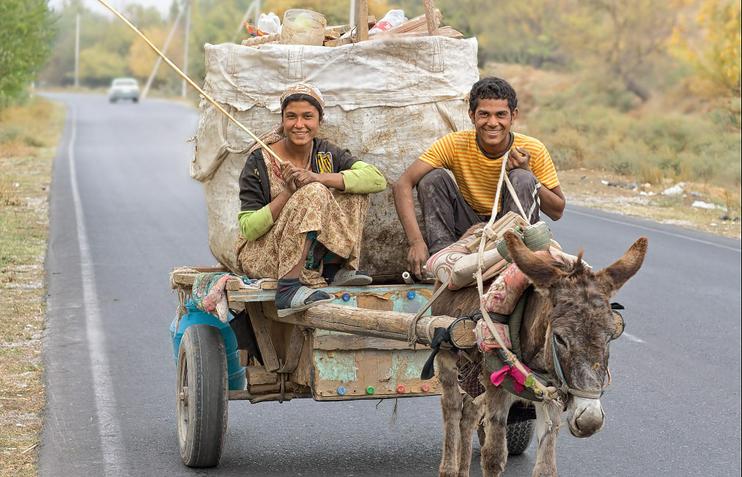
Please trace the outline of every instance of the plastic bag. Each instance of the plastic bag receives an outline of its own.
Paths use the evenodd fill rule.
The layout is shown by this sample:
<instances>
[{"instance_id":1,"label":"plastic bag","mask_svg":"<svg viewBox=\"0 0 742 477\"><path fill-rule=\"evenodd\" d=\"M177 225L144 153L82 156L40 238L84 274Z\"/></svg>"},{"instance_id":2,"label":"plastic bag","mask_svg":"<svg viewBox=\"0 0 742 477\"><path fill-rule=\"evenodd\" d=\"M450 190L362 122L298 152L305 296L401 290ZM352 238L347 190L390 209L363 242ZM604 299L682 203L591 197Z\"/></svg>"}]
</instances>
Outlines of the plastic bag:
<instances>
[{"instance_id":1,"label":"plastic bag","mask_svg":"<svg viewBox=\"0 0 742 477\"><path fill-rule=\"evenodd\" d=\"M258 17L257 26L260 31L266 34L276 34L281 32L281 23L279 17L275 13L271 12L267 14L263 13Z\"/></svg>"},{"instance_id":2,"label":"plastic bag","mask_svg":"<svg viewBox=\"0 0 742 477\"><path fill-rule=\"evenodd\" d=\"M382 19L377 22L369 31L369 35L372 35L387 31L401 24L407 20L404 14L404 11L399 9L394 9L387 12Z\"/></svg>"}]
</instances>

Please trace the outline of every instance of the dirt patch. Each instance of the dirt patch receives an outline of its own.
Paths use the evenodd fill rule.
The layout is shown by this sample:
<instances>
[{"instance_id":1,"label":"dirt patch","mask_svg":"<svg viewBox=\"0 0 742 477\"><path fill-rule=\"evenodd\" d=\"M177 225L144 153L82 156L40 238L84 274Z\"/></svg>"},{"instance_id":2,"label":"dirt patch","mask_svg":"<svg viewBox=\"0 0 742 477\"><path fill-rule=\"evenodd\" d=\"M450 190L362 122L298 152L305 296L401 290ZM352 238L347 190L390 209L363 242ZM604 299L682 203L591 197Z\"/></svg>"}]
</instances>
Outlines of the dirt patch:
<instances>
[{"instance_id":1,"label":"dirt patch","mask_svg":"<svg viewBox=\"0 0 742 477\"><path fill-rule=\"evenodd\" d=\"M45 398L42 359L42 337L46 312L46 291L44 264L48 233L48 194L51 177L52 161L63 125L64 113L62 106L36 98L26 106L10 108L0 112L0 218L0 330L0 476L32 476L37 474L38 449Z\"/></svg>"},{"instance_id":2,"label":"dirt patch","mask_svg":"<svg viewBox=\"0 0 742 477\"><path fill-rule=\"evenodd\" d=\"M660 185L654 185L638 183L625 176L585 169L562 170L558 172L561 185L569 203L648 219L667 224L671 224L712 233L731 238L740 239L741 232L740 215L740 192L731 194L726 189L705 184L691 183L686 182L677 184L666 180Z\"/></svg>"}]
</instances>

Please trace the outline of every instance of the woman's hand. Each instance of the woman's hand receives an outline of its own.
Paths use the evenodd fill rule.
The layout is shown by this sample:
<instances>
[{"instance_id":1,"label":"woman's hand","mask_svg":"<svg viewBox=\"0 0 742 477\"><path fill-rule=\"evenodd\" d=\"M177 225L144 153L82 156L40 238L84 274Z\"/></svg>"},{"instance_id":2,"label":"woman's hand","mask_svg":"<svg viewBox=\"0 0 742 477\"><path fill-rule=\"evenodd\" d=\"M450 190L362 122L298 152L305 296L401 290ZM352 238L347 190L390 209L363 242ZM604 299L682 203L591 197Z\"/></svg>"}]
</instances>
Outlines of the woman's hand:
<instances>
[{"instance_id":1,"label":"woman's hand","mask_svg":"<svg viewBox=\"0 0 742 477\"><path fill-rule=\"evenodd\" d=\"M289 163L285 162L281 164L281 172L282 178L284 182L285 188L292 195L299 187L296 182L296 175L300 170Z\"/></svg>"},{"instance_id":2,"label":"woman's hand","mask_svg":"<svg viewBox=\"0 0 742 477\"><path fill-rule=\"evenodd\" d=\"M295 182L298 188L300 188L314 182L318 182L322 183L321 174L315 173L311 171L302 169L298 169L294 177Z\"/></svg>"}]
</instances>

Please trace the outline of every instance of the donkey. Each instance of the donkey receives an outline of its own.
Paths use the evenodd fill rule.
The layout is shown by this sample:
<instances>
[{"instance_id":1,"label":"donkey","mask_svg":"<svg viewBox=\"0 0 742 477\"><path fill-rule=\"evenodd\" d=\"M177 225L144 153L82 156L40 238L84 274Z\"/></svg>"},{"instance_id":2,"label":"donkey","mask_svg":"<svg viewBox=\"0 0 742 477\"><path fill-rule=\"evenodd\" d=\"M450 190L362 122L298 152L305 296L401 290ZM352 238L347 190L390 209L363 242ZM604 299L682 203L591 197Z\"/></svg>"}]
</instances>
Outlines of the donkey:
<instances>
[{"instance_id":1,"label":"donkey","mask_svg":"<svg viewBox=\"0 0 742 477\"><path fill-rule=\"evenodd\" d=\"M602 391L610 381L608 366L610 341L619 337L623 330L623 320L611 310L610 299L641 267L647 250L648 239L640 237L618 261L598 272L594 272L583 264L581 251L576 263L567 265L531 252L513 232L506 232L505 238L509 252L519 268L531 281L534 287L525 309L520 335L523 362L531 369L537 370L559 388L557 400L536 404L537 459L532 473L534 477L556 476L556 443L562 412L566 410L569 429L575 437L589 437L603 428L605 415L600 402ZM457 353L441 350L436 359L442 390L441 404L444 423L444 440L439 475L448 477L469 475L473 433L483 417L485 439L481 449L481 467L485 476L500 476L504 471L507 459L506 426L509 411L512 405L521 399L501 388L493 386L485 372L479 377L486 391L475 399L461 392L458 384ZM456 291L445 290L433 306L433 315L468 316L479 309L479 297L475 286ZM562 374L556 371L554 356L561 368ZM469 350L475 360L480 350Z\"/></svg>"}]
</instances>

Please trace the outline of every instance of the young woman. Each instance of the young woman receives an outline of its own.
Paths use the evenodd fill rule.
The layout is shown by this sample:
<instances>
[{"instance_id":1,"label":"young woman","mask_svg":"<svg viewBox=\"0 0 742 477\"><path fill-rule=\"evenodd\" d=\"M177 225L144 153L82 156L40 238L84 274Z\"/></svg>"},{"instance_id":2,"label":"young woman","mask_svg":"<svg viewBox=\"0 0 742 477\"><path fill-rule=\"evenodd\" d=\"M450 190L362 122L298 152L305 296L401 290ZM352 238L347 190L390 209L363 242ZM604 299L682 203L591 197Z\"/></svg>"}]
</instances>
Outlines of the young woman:
<instances>
[{"instance_id":1,"label":"young woman","mask_svg":"<svg viewBox=\"0 0 742 477\"><path fill-rule=\"evenodd\" d=\"M252 278L278 278L276 306L281 317L333 299L333 295L309 287L363 285L371 284L371 278L357 271L363 226L368 205L367 194L384 190L387 181L376 168L353 157L348 150L341 149L326 140L317 138L323 116L324 102L320 92L311 85L299 84L289 88L281 97L281 126L276 133L264 141L284 161L280 164L271 154L259 148L250 151L240 178L241 211L239 217L241 235L238 245L238 257L243 273Z\"/></svg>"}]
</instances>

